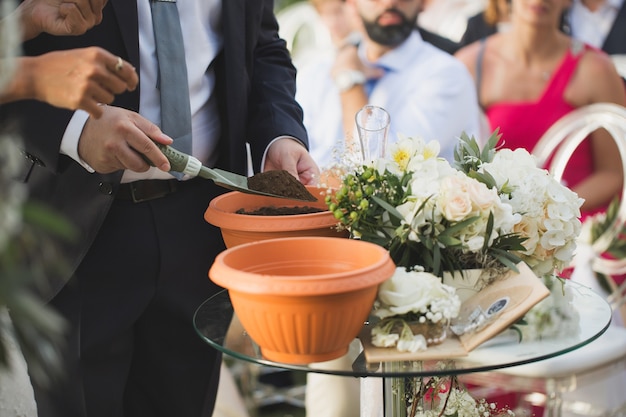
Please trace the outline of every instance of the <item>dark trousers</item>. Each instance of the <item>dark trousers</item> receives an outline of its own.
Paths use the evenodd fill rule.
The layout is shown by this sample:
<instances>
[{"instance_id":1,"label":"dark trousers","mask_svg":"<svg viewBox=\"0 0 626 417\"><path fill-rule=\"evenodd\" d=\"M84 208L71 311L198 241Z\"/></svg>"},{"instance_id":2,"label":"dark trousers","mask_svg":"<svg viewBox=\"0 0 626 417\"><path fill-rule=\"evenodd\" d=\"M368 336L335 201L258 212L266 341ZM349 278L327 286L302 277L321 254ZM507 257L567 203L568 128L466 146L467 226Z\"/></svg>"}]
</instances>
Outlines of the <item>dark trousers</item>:
<instances>
[{"instance_id":1,"label":"dark trousers","mask_svg":"<svg viewBox=\"0 0 626 417\"><path fill-rule=\"evenodd\" d=\"M212 197L221 192L211 181L196 179L182 185L178 191L165 197L141 203L118 200L114 202L97 238L73 277L51 303L70 323L65 354L65 377L49 388L34 386L40 417L201 417L210 417L213 409L219 376L220 354L200 339L193 327L192 319L197 306L220 289L209 280L207 273L217 253L224 249L219 230L205 222L203 215Z\"/></svg>"}]
</instances>

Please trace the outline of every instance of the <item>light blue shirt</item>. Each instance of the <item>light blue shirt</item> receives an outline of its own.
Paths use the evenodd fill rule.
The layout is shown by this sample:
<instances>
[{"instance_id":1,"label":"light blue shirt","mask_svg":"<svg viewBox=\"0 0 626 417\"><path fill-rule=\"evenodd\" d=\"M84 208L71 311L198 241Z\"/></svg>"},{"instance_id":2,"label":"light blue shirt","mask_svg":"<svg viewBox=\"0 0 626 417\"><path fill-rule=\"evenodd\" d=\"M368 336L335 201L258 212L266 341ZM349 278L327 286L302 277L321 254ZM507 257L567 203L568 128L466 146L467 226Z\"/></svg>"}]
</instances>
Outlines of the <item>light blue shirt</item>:
<instances>
[{"instance_id":1,"label":"light blue shirt","mask_svg":"<svg viewBox=\"0 0 626 417\"><path fill-rule=\"evenodd\" d=\"M440 156L452 161L454 148L462 131L477 137L480 133L481 119L473 79L463 64L451 55L424 41L416 31L400 46L382 56L376 63L366 62L362 44L359 53L365 65L377 64L389 70L374 86L368 103L385 108L391 116L389 143L396 141L399 133L408 136L421 136L425 141L438 140L441 146ZM341 150L344 142L340 98L329 72L333 63L332 57L304 67L298 72L296 98L304 110L304 124L308 131L311 154L321 168L327 167L341 157Z\"/></svg>"}]
</instances>

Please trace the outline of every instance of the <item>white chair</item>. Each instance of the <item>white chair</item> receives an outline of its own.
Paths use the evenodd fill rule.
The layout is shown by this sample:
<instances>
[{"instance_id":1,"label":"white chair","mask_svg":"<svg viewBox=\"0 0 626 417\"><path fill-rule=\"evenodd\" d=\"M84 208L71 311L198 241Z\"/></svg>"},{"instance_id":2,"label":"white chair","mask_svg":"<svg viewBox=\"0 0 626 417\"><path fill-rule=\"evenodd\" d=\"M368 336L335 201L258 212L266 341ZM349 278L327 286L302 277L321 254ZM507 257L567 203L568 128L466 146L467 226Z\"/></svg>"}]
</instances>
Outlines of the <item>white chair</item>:
<instances>
[{"instance_id":1,"label":"white chair","mask_svg":"<svg viewBox=\"0 0 626 417\"><path fill-rule=\"evenodd\" d=\"M523 403L545 407L545 415L552 417L569 416L626 416L626 399L624 388L626 381L626 328L613 323L604 334L586 346L554 358L531 364L508 368L486 374L470 374L462 378L465 382L484 388L518 392ZM620 106L605 103L590 105L576 110L565 116L546 132L533 151L540 166L544 166L549 157L554 154L550 170L559 180L562 176L566 165L575 148L591 133L600 128L606 129L615 141L619 149L626 179L626 109ZM587 279L582 284L594 288L594 272L614 275L626 272L626 260L608 260L600 256L626 223L626 205L623 199L616 218L606 232L591 245L591 255L584 263L579 259L573 275ZM613 282L611 294L605 294L614 312L614 321L626 322L626 312L624 308L624 292L626 284L619 287ZM626 197L626 180L622 193ZM583 274L582 270L587 270L589 274ZM594 289L601 291L597 284Z\"/></svg>"}]
</instances>

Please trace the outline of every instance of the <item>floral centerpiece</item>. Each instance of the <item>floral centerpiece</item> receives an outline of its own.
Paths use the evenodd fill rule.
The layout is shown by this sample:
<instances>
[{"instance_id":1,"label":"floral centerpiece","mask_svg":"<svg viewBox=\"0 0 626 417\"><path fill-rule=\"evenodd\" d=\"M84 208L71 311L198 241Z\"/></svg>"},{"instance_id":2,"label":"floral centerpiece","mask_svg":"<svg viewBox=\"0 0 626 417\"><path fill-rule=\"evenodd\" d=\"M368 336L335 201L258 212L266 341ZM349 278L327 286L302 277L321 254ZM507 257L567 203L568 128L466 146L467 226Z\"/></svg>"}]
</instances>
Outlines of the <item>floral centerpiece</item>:
<instances>
[{"instance_id":1,"label":"floral centerpiece","mask_svg":"<svg viewBox=\"0 0 626 417\"><path fill-rule=\"evenodd\" d=\"M398 266L412 267L417 265L440 277L446 272L461 271L472 268L514 268L519 261L525 261L537 275L549 274L564 267L571 261L581 226L579 218L582 199L544 170L537 167L533 156L524 150L494 149L499 137L496 131L481 150L475 139L463 134L456 149L454 165L438 157L439 145L436 141L426 143L420 138L403 137L390 147L390 156L360 167L344 176L340 187L332 198L327 196L327 203L342 227L348 229L354 237L373 242L387 248Z\"/></svg>"},{"instance_id":2,"label":"floral centerpiece","mask_svg":"<svg viewBox=\"0 0 626 417\"><path fill-rule=\"evenodd\" d=\"M342 184L334 195L327 197L327 204L339 222L339 227L349 230L353 237L376 243L388 249L397 266L422 271L441 278L447 273L462 273L470 269L483 269L483 277L479 285L486 286L510 270L516 271L518 262L526 262L537 276L550 276L569 264L573 256L581 226L579 218L582 201L576 194L558 182L548 171L538 168L532 155L522 149L512 150L495 148L500 136L496 130L482 149L475 139L463 134L455 151L455 161L451 163L438 157L439 147L437 142L426 143L420 138L402 137L390 147L389 156L357 167L342 177ZM380 327L375 326L376 339L383 340ZM410 319L404 311L398 310L397 318ZM432 297L430 304L436 303L438 298Z\"/></svg>"},{"instance_id":3,"label":"floral centerpiece","mask_svg":"<svg viewBox=\"0 0 626 417\"><path fill-rule=\"evenodd\" d=\"M391 279L381 285L373 310L372 343L379 346L392 346L403 351L417 351L428 345L428 337L409 329L409 322L422 321L438 326L451 320L458 312L458 301L443 282L444 275L480 268L483 272L478 285L484 287L512 271L518 272L517 265L524 261L538 277L551 277L572 261L581 224L579 219L582 200L545 170L537 167L534 157L525 150L495 149L500 136L496 130L481 149L475 139L463 134L455 151L455 160L451 163L439 157L438 142L424 142L421 138L402 137L390 146L387 157L337 170L342 173L340 187L325 200L342 228L349 231L352 237L376 243L388 249L398 268ZM475 401L455 377L419 378L407 378L396 387L397 395L404 398L409 416L465 415L482 417L511 414L510 410L501 410L483 400ZM526 327L526 336L532 338Z\"/></svg>"}]
</instances>

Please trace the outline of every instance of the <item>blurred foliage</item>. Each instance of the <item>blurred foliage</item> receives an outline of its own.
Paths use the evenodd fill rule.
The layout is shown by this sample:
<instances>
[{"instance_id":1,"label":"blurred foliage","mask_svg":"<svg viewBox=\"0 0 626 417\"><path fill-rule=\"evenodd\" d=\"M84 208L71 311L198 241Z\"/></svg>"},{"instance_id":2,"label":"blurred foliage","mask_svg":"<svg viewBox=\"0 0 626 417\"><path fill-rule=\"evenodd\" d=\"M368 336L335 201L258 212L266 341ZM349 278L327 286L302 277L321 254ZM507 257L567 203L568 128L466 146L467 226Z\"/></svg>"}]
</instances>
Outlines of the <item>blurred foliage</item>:
<instances>
[{"instance_id":1,"label":"blurred foliage","mask_svg":"<svg viewBox=\"0 0 626 417\"><path fill-rule=\"evenodd\" d=\"M26 185L14 180L24 164L20 149L21 141L16 129L6 125L6 121L0 128L0 222L0 372L9 365L9 350L15 341L27 361L31 377L42 385L49 384L62 370L60 355L63 337L64 321L60 315L47 306L38 294L50 275L62 271L67 267L59 254L59 248L52 238L71 239L75 231L68 221L44 207L28 202ZM13 0L0 0L0 89L10 80L15 67L15 56L19 55L20 40L18 22L14 14L10 17L15 8Z\"/></svg>"},{"instance_id":2,"label":"blurred foliage","mask_svg":"<svg viewBox=\"0 0 626 417\"><path fill-rule=\"evenodd\" d=\"M47 208L26 200L26 186L13 180L15 172L9 173L21 165L22 158L17 146L19 142L16 135L10 135L5 131L0 133L0 147L4 150L0 157L0 253L0 309L9 312L10 320L0 320L0 368L8 366L8 337L14 338L28 364L30 375L42 385L49 384L62 370L60 355L65 324L61 316L45 304L38 294L40 290L44 290L49 276L59 274L66 270L67 266L60 255L58 246L53 237L69 240L75 237L75 229L67 220Z\"/></svg>"}]
</instances>

